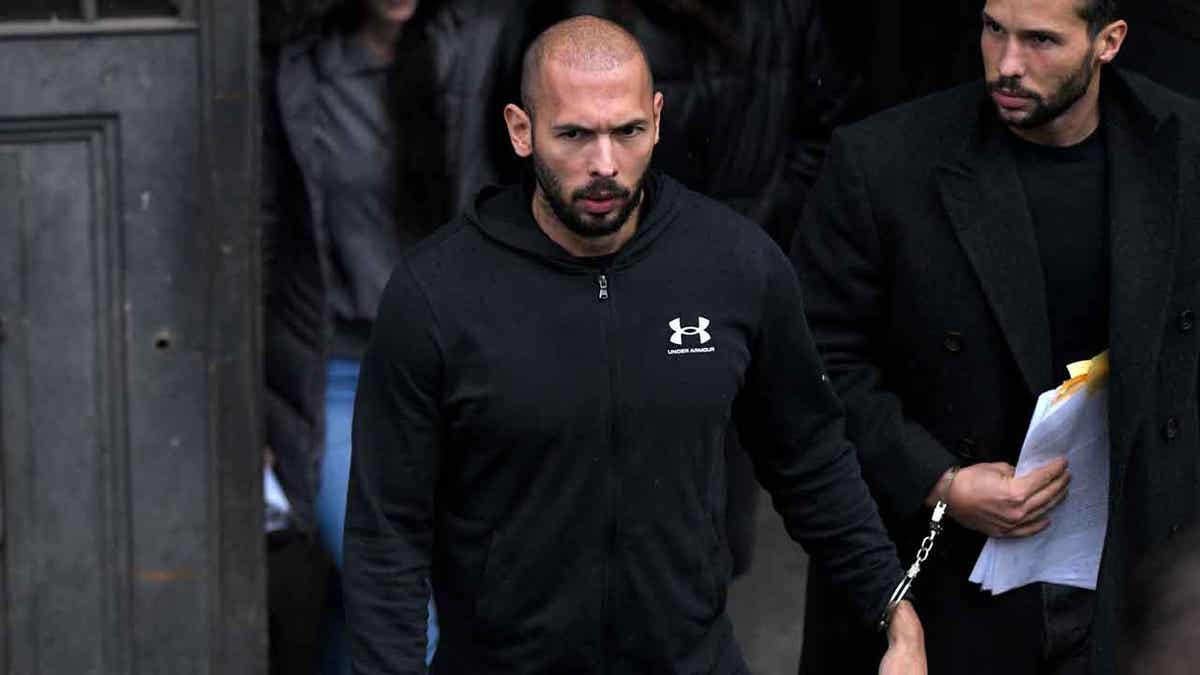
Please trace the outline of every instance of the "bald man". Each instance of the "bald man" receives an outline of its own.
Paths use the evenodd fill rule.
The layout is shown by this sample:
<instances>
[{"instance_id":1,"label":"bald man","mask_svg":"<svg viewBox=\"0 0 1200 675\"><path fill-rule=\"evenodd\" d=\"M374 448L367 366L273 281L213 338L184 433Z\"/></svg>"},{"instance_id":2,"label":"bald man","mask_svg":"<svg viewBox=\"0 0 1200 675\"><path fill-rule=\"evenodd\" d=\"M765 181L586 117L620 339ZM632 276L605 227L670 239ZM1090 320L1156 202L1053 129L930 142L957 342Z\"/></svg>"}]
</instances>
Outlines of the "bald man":
<instances>
[{"instance_id":1,"label":"bald man","mask_svg":"<svg viewBox=\"0 0 1200 675\"><path fill-rule=\"evenodd\" d=\"M356 674L424 672L426 600L432 586L443 632L430 672L459 674L536 673L747 673L724 609L730 562L723 536L724 440L731 417L789 531L830 575L865 626L889 620L883 673L924 673L923 634L911 604L887 605L903 572L843 435L842 411L819 362L804 319L796 277L784 255L755 224L647 168L659 133L662 105L640 45L621 28L590 16L555 24L534 42L524 62L521 104L503 110L515 153L533 165L526 186L483 190L469 211L412 251L393 272L363 364L354 421L353 457L345 532L345 591Z\"/></svg>"}]
</instances>

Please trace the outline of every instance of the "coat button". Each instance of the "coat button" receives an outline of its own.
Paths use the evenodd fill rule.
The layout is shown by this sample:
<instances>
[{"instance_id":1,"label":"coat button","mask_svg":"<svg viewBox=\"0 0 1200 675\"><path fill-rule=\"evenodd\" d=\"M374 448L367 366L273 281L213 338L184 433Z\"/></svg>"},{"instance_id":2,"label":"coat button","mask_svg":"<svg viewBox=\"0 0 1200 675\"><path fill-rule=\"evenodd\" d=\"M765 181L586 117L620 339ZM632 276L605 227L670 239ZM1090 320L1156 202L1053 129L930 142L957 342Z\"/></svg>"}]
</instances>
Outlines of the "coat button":
<instances>
[{"instance_id":1,"label":"coat button","mask_svg":"<svg viewBox=\"0 0 1200 675\"><path fill-rule=\"evenodd\" d=\"M1176 439L1178 437L1180 429L1178 419L1174 417L1168 417L1164 424L1163 431L1164 438L1169 441Z\"/></svg>"},{"instance_id":2,"label":"coat button","mask_svg":"<svg viewBox=\"0 0 1200 675\"><path fill-rule=\"evenodd\" d=\"M977 459L979 455L977 442L969 437L963 437L958 441L957 448L957 454L965 459L972 460Z\"/></svg>"},{"instance_id":3,"label":"coat button","mask_svg":"<svg viewBox=\"0 0 1200 675\"><path fill-rule=\"evenodd\" d=\"M1192 331L1195 325L1195 314L1191 309L1181 312L1178 318L1178 327L1181 332L1186 333Z\"/></svg>"},{"instance_id":4,"label":"coat button","mask_svg":"<svg viewBox=\"0 0 1200 675\"><path fill-rule=\"evenodd\" d=\"M1182 528L1180 524L1175 523L1170 526L1169 531L1169 538L1172 539L1178 535Z\"/></svg>"},{"instance_id":5,"label":"coat button","mask_svg":"<svg viewBox=\"0 0 1200 675\"><path fill-rule=\"evenodd\" d=\"M943 347L948 352L956 354L961 352L964 347L964 339L962 333L955 331L950 331L945 334L943 341Z\"/></svg>"}]
</instances>

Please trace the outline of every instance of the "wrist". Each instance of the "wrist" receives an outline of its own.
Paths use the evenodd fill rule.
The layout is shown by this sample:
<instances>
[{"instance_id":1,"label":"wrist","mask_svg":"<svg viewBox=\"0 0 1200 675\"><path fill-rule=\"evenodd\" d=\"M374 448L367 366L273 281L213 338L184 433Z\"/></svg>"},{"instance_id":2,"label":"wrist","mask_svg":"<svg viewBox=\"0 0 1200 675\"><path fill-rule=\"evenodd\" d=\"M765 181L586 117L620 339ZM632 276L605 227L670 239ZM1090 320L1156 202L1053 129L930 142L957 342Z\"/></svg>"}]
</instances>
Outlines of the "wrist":
<instances>
[{"instance_id":1,"label":"wrist","mask_svg":"<svg viewBox=\"0 0 1200 675\"><path fill-rule=\"evenodd\" d=\"M895 608L887 629L887 635L889 646L923 644L923 628L915 609L910 601L904 600Z\"/></svg>"},{"instance_id":2,"label":"wrist","mask_svg":"<svg viewBox=\"0 0 1200 675\"><path fill-rule=\"evenodd\" d=\"M948 504L951 488L955 478L961 467L957 466L952 466L943 473L930 491L926 498L925 503L927 507L932 508L940 501Z\"/></svg>"}]
</instances>

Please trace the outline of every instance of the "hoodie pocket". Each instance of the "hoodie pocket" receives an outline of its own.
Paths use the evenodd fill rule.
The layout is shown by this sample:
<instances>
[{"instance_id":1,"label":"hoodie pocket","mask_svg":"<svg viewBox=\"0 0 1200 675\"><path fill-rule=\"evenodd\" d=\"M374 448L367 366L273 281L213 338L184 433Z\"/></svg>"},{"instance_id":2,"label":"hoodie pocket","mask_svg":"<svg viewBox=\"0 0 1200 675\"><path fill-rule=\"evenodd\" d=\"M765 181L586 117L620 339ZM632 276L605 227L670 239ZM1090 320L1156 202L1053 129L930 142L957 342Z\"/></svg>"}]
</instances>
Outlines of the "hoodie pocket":
<instances>
[{"instance_id":1,"label":"hoodie pocket","mask_svg":"<svg viewBox=\"0 0 1200 675\"><path fill-rule=\"evenodd\" d=\"M723 607L724 603L724 597L725 575L723 571L726 567L724 560L728 557L728 548L724 541L723 528L712 521L709 530L709 535L705 549L704 567L706 571L707 586L706 590L711 608L715 611Z\"/></svg>"},{"instance_id":2,"label":"hoodie pocket","mask_svg":"<svg viewBox=\"0 0 1200 675\"><path fill-rule=\"evenodd\" d=\"M556 581L544 570L539 570L537 548L536 544L525 539L513 538L512 531L499 528L491 537L476 604L476 636L480 644L496 647L512 647L516 641L514 636L527 630L530 622L538 622L540 613L555 599Z\"/></svg>"}]
</instances>

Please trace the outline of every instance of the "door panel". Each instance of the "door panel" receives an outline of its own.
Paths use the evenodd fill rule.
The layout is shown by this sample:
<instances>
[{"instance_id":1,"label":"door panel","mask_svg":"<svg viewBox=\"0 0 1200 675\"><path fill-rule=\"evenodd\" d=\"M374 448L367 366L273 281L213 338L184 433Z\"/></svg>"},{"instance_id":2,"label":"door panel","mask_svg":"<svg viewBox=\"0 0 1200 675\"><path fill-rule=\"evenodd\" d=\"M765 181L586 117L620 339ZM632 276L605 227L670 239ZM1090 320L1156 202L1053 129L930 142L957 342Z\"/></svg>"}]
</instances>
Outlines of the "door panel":
<instances>
[{"instance_id":1,"label":"door panel","mask_svg":"<svg viewBox=\"0 0 1200 675\"><path fill-rule=\"evenodd\" d=\"M11 672L112 672L118 636L112 630L122 625L122 581L114 572L121 567L127 542L121 525L125 517L118 480L125 473L126 445L119 432L121 387L116 381L112 348L119 340L116 323L107 320L114 301L109 275L113 219L109 210L113 160L109 140L116 129L111 119L99 118L0 126L0 201L7 205L0 242L6 346L0 354L0 391L3 395L3 450L8 608L9 660Z\"/></svg>"}]
</instances>

